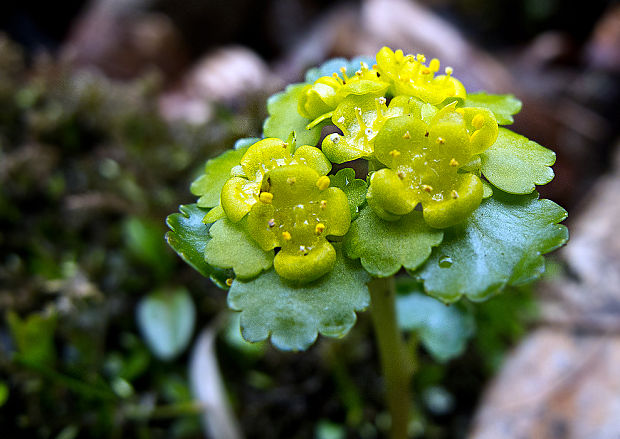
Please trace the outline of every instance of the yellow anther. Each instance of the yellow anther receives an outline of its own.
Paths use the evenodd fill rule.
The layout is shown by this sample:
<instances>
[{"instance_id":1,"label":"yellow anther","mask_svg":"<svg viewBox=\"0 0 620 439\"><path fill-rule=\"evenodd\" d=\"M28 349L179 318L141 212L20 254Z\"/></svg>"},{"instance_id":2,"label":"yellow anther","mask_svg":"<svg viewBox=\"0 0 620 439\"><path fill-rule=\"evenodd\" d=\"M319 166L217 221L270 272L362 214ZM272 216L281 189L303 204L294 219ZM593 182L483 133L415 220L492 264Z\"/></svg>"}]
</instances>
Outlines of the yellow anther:
<instances>
[{"instance_id":1,"label":"yellow anther","mask_svg":"<svg viewBox=\"0 0 620 439\"><path fill-rule=\"evenodd\" d=\"M408 132L407 130L403 136L404 139L410 139L411 137L409 130Z\"/></svg>"},{"instance_id":2,"label":"yellow anther","mask_svg":"<svg viewBox=\"0 0 620 439\"><path fill-rule=\"evenodd\" d=\"M322 176L317 180L316 185L319 190L323 190L327 189L330 185L330 180L328 176Z\"/></svg>"},{"instance_id":3,"label":"yellow anther","mask_svg":"<svg viewBox=\"0 0 620 439\"><path fill-rule=\"evenodd\" d=\"M445 143L445 139L441 138L443 137L438 137L436 141L439 144L443 144Z\"/></svg>"},{"instance_id":4,"label":"yellow anther","mask_svg":"<svg viewBox=\"0 0 620 439\"><path fill-rule=\"evenodd\" d=\"M292 185L296 183L296 178L294 177L288 177L287 179L287 183L290 185Z\"/></svg>"},{"instance_id":5,"label":"yellow anther","mask_svg":"<svg viewBox=\"0 0 620 439\"><path fill-rule=\"evenodd\" d=\"M451 67L446 67L445 69L445 73L447 76L451 76L453 73L453 68Z\"/></svg>"},{"instance_id":6,"label":"yellow anther","mask_svg":"<svg viewBox=\"0 0 620 439\"><path fill-rule=\"evenodd\" d=\"M404 58L404 54L402 50L399 49L394 52L396 62L402 62Z\"/></svg>"},{"instance_id":7,"label":"yellow anther","mask_svg":"<svg viewBox=\"0 0 620 439\"><path fill-rule=\"evenodd\" d=\"M472 125L477 129L481 129L484 123L485 119L483 115L479 114L472 119Z\"/></svg>"},{"instance_id":8,"label":"yellow anther","mask_svg":"<svg viewBox=\"0 0 620 439\"><path fill-rule=\"evenodd\" d=\"M275 222L275 218L274 220L273 218L268 221L268 225L270 228L274 227L276 223Z\"/></svg>"},{"instance_id":9,"label":"yellow anther","mask_svg":"<svg viewBox=\"0 0 620 439\"><path fill-rule=\"evenodd\" d=\"M421 187L423 191L428 192L426 193L431 193L433 189L432 186L423 184Z\"/></svg>"},{"instance_id":10,"label":"yellow anther","mask_svg":"<svg viewBox=\"0 0 620 439\"><path fill-rule=\"evenodd\" d=\"M289 232L285 231L283 232L282 233L282 238L287 241L291 240L291 234Z\"/></svg>"},{"instance_id":11,"label":"yellow anther","mask_svg":"<svg viewBox=\"0 0 620 439\"><path fill-rule=\"evenodd\" d=\"M396 150L393 150L389 152L389 155L393 158L397 158L401 156L401 155L400 151Z\"/></svg>"},{"instance_id":12,"label":"yellow anther","mask_svg":"<svg viewBox=\"0 0 620 439\"><path fill-rule=\"evenodd\" d=\"M318 236L319 235L324 232L324 231L326 227L323 223L318 223L315 228L315 232Z\"/></svg>"},{"instance_id":13,"label":"yellow anther","mask_svg":"<svg viewBox=\"0 0 620 439\"><path fill-rule=\"evenodd\" d=\"M321 209L325 209L327 206L327 201L325 200L321 200L319 205Z\"/></svg>"},{"instance_id":14,"label":"yellow anther","mask_svg":"<svg viewBox=\"0 0 620 439\"><path fill-rule=\"evenodd\" d=\"M427 75L431 73L431 70L429 68L425 68L420 72L424 75Z\"/></svg>"},{"instance_id":15,"label":"yellow anther","mask_svg":"<svg viewBox=\"0 0 620 439\"><path fill-rule=\"evenodd\" d=\"M230 286L228 287L232 286L233 280L232 278L227 278L225 282L227 286Z\"/></svg>"},{"instance_id":16,"label":"yellow anther","mask_svg":"<svg viewBox=\"0 0 620 439\"><path fill-rule=\"evenodd\" d=\"M450 166L453 167L457 167L459 166L459 162L454 158L452 158L449 163Z\"/></svg>"},{"instance_id":17,"label":"yellow anther","mask_svg":"<svg viewBox=\"0 0 620 439\"><path fill-rule=\"evenodd\" d=\"M456 190L452 190L451 193L451 198L453 199L457 199L459 196Z\"/></svg>"},{"instance_id":18,"label":"yellow anther","mask_svg":"<svg viewBox=\"0 0 620 439\"><path fill-rule=\"evenodd\" d=\"M269 192L261 192L259 196L259 200L264 203L269 204L271 204L273 200L273 194Z\"/></svg>"},{"instance_id":19,"label":"yellow anther","mask_svg":"<svg viewBox=\"0 0 620 439\"><path fill-rule=\"evenodd\" d=\"M430 62L429 65L429 69L434 72L437 72L440 68L440 63L438 59L437 58L433 58Z\"/></svg>"}]
</instances>

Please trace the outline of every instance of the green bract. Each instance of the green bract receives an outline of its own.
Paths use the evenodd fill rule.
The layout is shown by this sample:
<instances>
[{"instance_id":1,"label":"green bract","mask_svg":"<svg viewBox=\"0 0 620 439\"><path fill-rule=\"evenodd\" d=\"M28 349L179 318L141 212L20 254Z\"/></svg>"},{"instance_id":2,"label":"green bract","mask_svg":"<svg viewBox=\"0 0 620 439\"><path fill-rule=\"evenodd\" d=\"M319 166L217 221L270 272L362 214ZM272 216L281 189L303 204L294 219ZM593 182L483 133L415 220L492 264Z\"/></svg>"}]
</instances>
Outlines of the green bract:
<instances>
[{"instance_id":1,"label":"green bract","mask_svg":"<svg viewBox=\"0 0 620 439\"><path fill-rule=\"evenodd\" d=\"M545 269L542 255L567 242L567 229L559 224L567 213L551 201L538 199L535 188L552 180L555 153L499 125L510 124L522 105L514 96L467 92L448 66L442 76L437 58L427 63L424 55L409 55L383 47L374 59L332 60L307 72L304 83L293 84L268 100L262 139L243 139L234 149L208 161L202 174L190 188L199 198L196 205L180 207L182 214L170 215L168 242L187 262L222 286L232 286L228 301L231 308L240 311L244 338L252 342L269 338L281 349L305 349L320 334L342 337L355 322L355 312L368 306L366 283L372 277L388 277L405 270L415 278L415 288L448 303L464 296L472 300L484 300L507 286L534 280ZM436 309L417 293L396 303L408 309L399 314L403 328L428 331L428 343L436 348L440 325L426 325L414 308ZM445 359L462 349L464 338L455 338L449 350L434 353ZM433 313L439 315L458 321L456 313ZM332 163L340 164L338 172L332 171ZM318 149L322 131L325 136Z\"/></svg>"}]
</instances>

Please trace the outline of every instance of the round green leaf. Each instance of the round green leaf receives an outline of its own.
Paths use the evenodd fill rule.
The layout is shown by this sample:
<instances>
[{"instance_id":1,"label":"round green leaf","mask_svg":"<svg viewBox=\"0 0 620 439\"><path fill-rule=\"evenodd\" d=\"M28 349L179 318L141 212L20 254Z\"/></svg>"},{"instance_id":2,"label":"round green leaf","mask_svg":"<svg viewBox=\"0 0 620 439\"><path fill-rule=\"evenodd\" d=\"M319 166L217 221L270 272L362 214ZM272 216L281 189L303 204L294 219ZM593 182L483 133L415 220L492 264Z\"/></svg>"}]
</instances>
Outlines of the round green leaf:
<instances>
[{"instance_id":1,"label":"round green leaf","mask_svg":"<svg viewBox=\"0 0 620 439\"><path fill-rule=\"evenodd\" d=\"M447 303L455 301L464 295L475 301L484 300L508 285L519 285L539 277L544 271L544 255L564 244L568 238L567 227L557 224L566 218L567 212L552 201L538 198L537 193L520 196L503 193L497 189L492 197L484 200L478 209L462 224L445 230L444 241L434 251L424 266L415 274L424 281L424 288L427 293Z\"/></svg>"},{"instance_id":2,"label":"round green leaf","mask_svg":"<svg viewBox=\"0 0 620 439\"><path fill-rule=\"evenodd\" d=\"M436 361L445 362L462 354L465 349L468 340L474 333L474 320L455 306L449 307L435 299L426 295L419 284L410 280L406 282L399 282L398 289L404 290L406 294L399 294L396 299L397 317L399 328L406 331L416 331L422 343Z\"/></svg>"},{"instance_id":3,"label":"round green leaf","mask_svg":"<svg viewBox=\"0 0 620 439\"><path fill-rule=\"evenodd\" d=\"M486 108L492 111L499 125L503 125L512 124L514 121L512 115L516 114L521 110L522 104L514 95L508 94L501 95L491 94L484 92L479 92L475 93L468 93L464 106L469 107Z\"/></svg>"},{"instance_id":4,"label":"round green leaf","mask_svg":"<svg viewBox=\"0 0 620 439\"><path fill-rule=\"evenodd\" d=\"M258 275L261 271L269 269L273 265L274 250L264 251L247 233L244 226L245 221L234 223L225 218L219 220L210 227L209 234L212 239L207 242L205 249L205 261L213 266L225 269L233 269L235 275L241 278L250 278Z\"/></svg>"},{"instance_id":5,"label":"round green leaf","mask_svg":"<svg viewBox=\"0 0 620 439\"><path fill-rule=\"evenodd\" d=\"M267 104L267 109L270 116L264 121L263 131L264 137L273 137L281 139L288 139L292 131L294 131L297 146L306 145L315 146L319 140L322 127L326 124L322 123L317 125L310 130L306 130L306 127L311 121L305 118L299 114L297 109L299 99L305 85L304 83L290 85L282 92L275 94L268 99Z\"/></svg>"},{"instance_id":6,"label":"round green leaf","mask_svg":"<svg viewBox=\"0 0 620 439\"><path fill-rule=\"evenodd\" d=\"M195 318L195 307L190 295L184 288L172 291L162 291L153 293L143 298L139 303L137 309L137 322L144 339L154 355L163 360L171 360L180 354L187 346L193 333Z\"/></svg>"},{"instance_id":7,"label":"round green leaf","mask_svg":"<svg viewBox=\"0 0 620 439\"><path fill-rule=\"evenodd\" d=\"M403 266L409 270L413 270L420 266L431 254L432 247L439 245L442 241L443 231L429 227L425 222L420 211L414 211L401 217L396 221L386 221L378 217L371 208L367 207L362 210L359 217L352 223L350 231L345 237L344 246L347 256L355 259L360 258L363 266L372 276L385 277L393 275Z\"/></svg>"},{"instance_id":8,"label":"round green leaf","mask_svg":"<svg viewBox=\"0 0 620 439\"><path fill-rule=\"evenodd\" d=\"M492 184L504 191L515 194L526 194L534 191L536 185L543 185L553 180L554 172L550 167L555 161L555 153L528 139L505 128L500 128L498 137L495 143L481 155L482 161L482 173Z\"/></svg>"},{"instance_id":9,"label":"round green leaf","mask_svg":"<svg viewBox=\"0 0 620 439\"><path fill-rule=\"evenodd\" d=\"M273 269L249 281L234 280L228 296L228 304L233 310L241 311L241 328L244 339L251 342L258 342L271 337L272 345L283 350L306 350L316 339L318 333L331 337L343 337L349 331L356 321L356 312L365 309L369 304L369 294L366 284L369 280L369 276L361 267L358 262L343 257L339 249L335 268L330 273L311 283L300 285L292 285L283 281Z\"/></svg>"}]
</instances>

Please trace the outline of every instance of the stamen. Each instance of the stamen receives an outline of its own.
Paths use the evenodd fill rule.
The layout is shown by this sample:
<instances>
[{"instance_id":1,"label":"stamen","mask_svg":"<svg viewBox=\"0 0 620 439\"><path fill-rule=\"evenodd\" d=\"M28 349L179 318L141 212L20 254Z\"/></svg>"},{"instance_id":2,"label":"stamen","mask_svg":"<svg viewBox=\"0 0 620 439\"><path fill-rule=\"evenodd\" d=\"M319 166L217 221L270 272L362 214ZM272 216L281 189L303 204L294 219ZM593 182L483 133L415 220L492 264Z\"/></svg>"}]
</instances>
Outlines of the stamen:
<instances>
[{"instance_id":1,"label":"stamen","mask_svg":"<svg viewBox=\"0 0 620 439\"><path fill-rule=\"evenodd\" d=\"M273 194L269 192L261 192L259 196L259 200L264 203L267 204L271 204L273 200Z\"/></svg>"},{"instance_id":2,"label":"stamen","mask_svg":"<svg viewBox=\"0 0 620 439\"><path fill-rule=\"evenodd\" d=\"M389 154L393 159L397 158L401 156L401 152L395 149L395 150L390 151Z\"/></svg>"},{"instance_id":3,"label":"stamen","mask_svg":"<svg viewBox=\"0 0 620 439\"><path fill-rule=\"evenodd\" d=\"M330 138L333 143L336 144L340 141L340 137L339 135L334 133L334 134L331 135Z\"/></svg>"},{"instance_id":4,"label":"stamen","mask_svg":"<svg viewBox=\"0 0 620 439\"><path fill-rule=\"evenodd\" d=\"M438 59L437 58L433 58L430 62L429 65L429 69L434 72L435 72L439 71L440 67L440 63Z\"/></svg>"},{"instance_id":5,"label":"stamen","mask_svg":"<svg viewBox=\"0 0 620 439\"><path fill-rule=\"evenodd\" d=\"M403 139L410 139L411 137L409 130L408 132L407 130L403 136L402 135Z\"/></svg>"},{"instance_id":6,"label":"stamen","mask_svg":"<svg viewBox=\"0 0 620 439\"><path fill-rule=\"evenodd\" d=\"M318 188L318 189L322 191L327 189L330 185L330 180L328 176L322 176L317 180L316 185Z\"/></svg>"},{"instance_id":7,"label":"stamen","mask_svg":"<svg viewBox=\"0 0 620 439\"><path fill-rule=\"evenodd\" d=\"M438 137L436 141L439 144L444 144L445 142L445 141L442 137Z\"/></svg>"},{"instance_id":8,"label":"stamen","mask_svg":"<svg viewBox=\"0 0 620 439\"><path fill-rule=\"evenodd\" d=\"M320 207L323 211L327 206L327 201L325 200L321 200L320 203Z\"/></svg>"},{"instance_id":9,"label":"stamen","mask_svg":"<svg viewBox=\"0 0 620 439\"><path fill-rule=\"evenodd\" d=\"M292 240L291 239L291 234L289 232L285 231L283 232L282 233L282 238L286 241Z\"/></svg>"},{"instance_id":10,"label":"stamen","mask_svg":"<svg viewBox=\"0 0 620 439\"><path fill-rule=\"evenodd\" d=\"M405 176L405 174L401 171L397 173L397 175L400 180L404 180Z\"/></svg>"},{"instance_id":11,"label":"stamen","mask_svg":"<svg viewBox=\"0 0 620 439\"><path fill-rule=\"evenodd\" d=\"M457 199L459 196L456 190L452 190L451 193L451 198L453 199Z\"/></svg>"},{"instance_id":12,"label":"stamen","mask_svg":"<svg viewBox=\"0 0 620 439\"><path fill-rule=\"evenodd\" d=\"M423 184L421 187L422 190L428 193L431 193L433 189L432 186Z\"/></svg>"},{"instance_id":13,"label":"stamen","mask_svg":"<svg viewBox=\"0 0 620 439\"><path fill-rule=\"evenodd\" d=\"M326 227L323 223L318 223L315 228L315 232L318 236L319 235L324 232L324 231Z\"/></svg>"},{"instance_id":14,"label":"stamen","mask_svg":"<svg viewBox=\"0 0 620 439\"><path fill-rule=\"evenodd\" d=\"M453 167L457 167L459 166L459 162L454 158L452 158L449 163L450 166Z\"/></svg>"}]
</instances>

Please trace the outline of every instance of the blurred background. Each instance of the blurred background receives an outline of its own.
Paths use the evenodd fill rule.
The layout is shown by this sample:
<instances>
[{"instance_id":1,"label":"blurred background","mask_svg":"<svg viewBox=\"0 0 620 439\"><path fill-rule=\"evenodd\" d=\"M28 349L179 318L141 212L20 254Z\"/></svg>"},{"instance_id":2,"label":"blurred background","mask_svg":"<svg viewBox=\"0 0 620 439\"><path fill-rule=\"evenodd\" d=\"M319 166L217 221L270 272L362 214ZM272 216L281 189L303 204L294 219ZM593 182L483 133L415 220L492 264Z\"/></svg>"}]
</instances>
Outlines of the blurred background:
<instances>
[{"instance_id":1,"label":"blurred background","mask_svg":"<svg viewBox=\"0 0 620 439\"><path fill-rule=\"evenodd\" d=\"M517 0L503 3L490 0L296 0L282 1L110 0L47 2L25 0L0 4L0 371L0 430L3 438L238 438L241 430L246 438L383 438L389 421L384 413L379 372L371 330L366 314L343 341L321 340L306 353L292 354L242 342L226 306L225 293L182 262L164 243L165 217L194 199L188 189L207 159L232 146L237 138L260 136L266 98L289 83L303 80L304 71L330 58L374 54L382 45L439 58L469 90L516 94L525 104L512 129L557 152L556 179L540 191L569 210L570 244L551 260L543 283L512 291L477 307L464 302L453 308L475 328L459 357L438 359L424 350L416 379L416 416L410 430L416 438L618 438L620 423L620 321L620 162L618 155L620 108L620 3L612 1Z\"/></svg>"}]
</instances>

